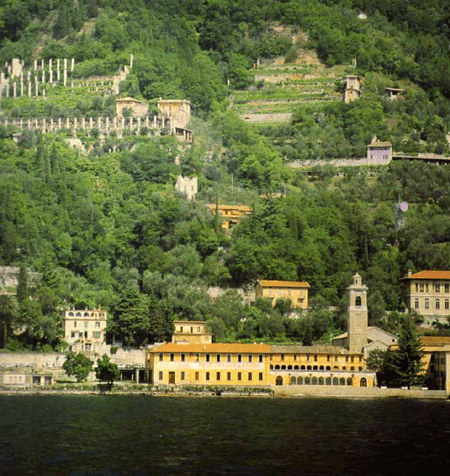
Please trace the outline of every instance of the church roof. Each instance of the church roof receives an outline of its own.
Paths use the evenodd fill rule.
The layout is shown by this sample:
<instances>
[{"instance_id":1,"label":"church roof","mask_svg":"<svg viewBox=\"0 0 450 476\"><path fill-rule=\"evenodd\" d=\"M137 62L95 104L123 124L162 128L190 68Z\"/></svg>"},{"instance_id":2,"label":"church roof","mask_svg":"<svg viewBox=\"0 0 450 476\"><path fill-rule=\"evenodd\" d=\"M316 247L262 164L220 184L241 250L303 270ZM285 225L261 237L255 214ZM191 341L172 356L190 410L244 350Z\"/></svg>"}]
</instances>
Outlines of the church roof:
<instances>
[{"instance_id":1,"label":"church roof","mask_svg":"<svg viewBox=\"0 0 450 476\"><path fill-rule=\"evenodd\" d=\"M420 341L423 347L438 347L449 346L450 344L450 336L420 336Z\"/></svg>"},{"instance_id":2,"label":"church roof","mask_svg":"<svg viewBox=\"0 0 450 476\"><path fill-rule=\"evenodd\" d=\"M271 345L272 353L283 353L290 354L288 353L299 354L352 354L348 350L342 347L327 345L304 346L300 345Z\"/></svg>"},{"instance_id":3,"label":"church roof","mask_svg":"<svg viewBox=\"0 0 450 476\"><path fill-rule=\"evenodd\" d=\"M305 282L283 281L279 280L258 280L258 283L263 287L297 288L308 288L311 286L306 282Z\"/></svg>"}]
</instances>

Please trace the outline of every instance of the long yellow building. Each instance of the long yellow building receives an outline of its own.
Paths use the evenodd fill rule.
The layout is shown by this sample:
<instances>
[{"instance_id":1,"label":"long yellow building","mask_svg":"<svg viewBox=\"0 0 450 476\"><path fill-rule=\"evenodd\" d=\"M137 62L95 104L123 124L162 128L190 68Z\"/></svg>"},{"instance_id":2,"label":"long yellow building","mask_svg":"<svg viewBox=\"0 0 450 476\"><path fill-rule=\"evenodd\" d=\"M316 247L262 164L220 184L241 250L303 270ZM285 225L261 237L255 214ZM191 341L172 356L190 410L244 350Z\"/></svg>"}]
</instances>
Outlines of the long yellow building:
<instances>
[{"instance_id":1,"label":"long yellow building","mask_svg":"<svg viewBox=\"0 0 450 476\"><path fill-rule=\"evenodd\" d=\"M316 385L367 387L375 386L375 373L366 370L363 353L352 353L345 349L332 346L314 346L308 347L291 345L281 346L262 344L181 344L169 343L149 351L147 356L148 366L151 370L153 384L181 386L187 385L244 386Z\"/></svg>"}]
</instances>

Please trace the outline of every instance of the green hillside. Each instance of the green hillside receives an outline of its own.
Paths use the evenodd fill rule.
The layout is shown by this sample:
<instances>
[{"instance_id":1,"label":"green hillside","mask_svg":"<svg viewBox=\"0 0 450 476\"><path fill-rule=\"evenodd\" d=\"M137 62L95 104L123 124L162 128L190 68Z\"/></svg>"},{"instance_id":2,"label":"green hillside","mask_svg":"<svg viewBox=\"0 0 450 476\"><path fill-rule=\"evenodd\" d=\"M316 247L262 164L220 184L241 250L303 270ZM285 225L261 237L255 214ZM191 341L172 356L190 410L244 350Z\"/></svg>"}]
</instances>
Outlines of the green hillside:
<instances>
[{"instance_id":1,"label":"green hillside","mask_svg":"<svg viewBox=\"0 0 450 476\"><path fill-rule=\"evenodd\" d=\"M0 295L0 315L10 348L48 349L61 347L60 308L104 306L111 316L110 329L130 345L139 345L168 337L174 318L209 320L216 340L257 340L313 342L344 330L347 286L357 270L370 288L371 323L396 331L398 314L388 319L384 310L403 311L399 288L400 278L410 269L449 268L450 208L449 167L397 161L382 169L316 167L310 172L288 166L292 160L362 157L373 136L392 142L395 151L449 154L450 96L448 81L449 14L442 2L388 2L296 0L191 0L185 1L45 0L25 2L10 2L0 7L0 65L19 57L29 70L36 60L74 58L76 66L65 87L61 81L36 98L2 96L0 121L10 120L114 117L116 96L110 94L108 81L135 58L127 78L120 83L120 94L148 102L153 115L158 98L190 100L194 141L190 145L170 135L151 137L130 131L122 136L79 133L77 138L69 128L49 135L0 125L0 265L35 270L39 279L29 283L22 272L18 295ZM258 278L307 281L311 284L312 309L302 320L289 319L289 303L280 302L274 310L265 302L245 306L234 288L251 287ZM225 233L206 205L217 202L252 206L253 214L237 224L232 233ZM361 98L346 105L340 100L342 80L349 73L362 78ZM174 191L177 175L198 176L199 192L192 203ZM240 120L251 114L292 114L286 122ZM411 205L400 227L395 206L400 199ZM206 290L213 285L230 290L212 303ZM404 89L404 100L389 101L385 87ZM96 77L105 87L95 90L80 83ZM78 138L83 147L71 148Z\"/></svg>"}]
</instances>

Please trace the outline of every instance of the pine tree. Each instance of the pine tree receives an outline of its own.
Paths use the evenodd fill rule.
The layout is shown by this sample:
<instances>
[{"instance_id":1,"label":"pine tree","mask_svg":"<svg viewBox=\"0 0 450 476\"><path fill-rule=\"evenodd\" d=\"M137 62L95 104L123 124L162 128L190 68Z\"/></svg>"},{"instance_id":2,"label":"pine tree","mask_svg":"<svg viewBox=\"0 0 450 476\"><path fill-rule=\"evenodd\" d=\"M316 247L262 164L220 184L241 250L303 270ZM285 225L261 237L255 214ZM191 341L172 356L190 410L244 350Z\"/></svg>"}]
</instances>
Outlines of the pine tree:
<instances>
[{"instance_id":1,"label":"pine tree","mask_svg":"<svg viewBox=\"0 0 450 476\"><path fill-rule=\"evenodd\" d=\"M392 355L391 367L395 374L397 383L401 385L409 388L413 385L418 385L423 381L424 377L421 372L423 366L422 361L423 353L419 337L413 319L408 315L404 317L398 340L398 348Z\"/></svg>"}]
</instances>

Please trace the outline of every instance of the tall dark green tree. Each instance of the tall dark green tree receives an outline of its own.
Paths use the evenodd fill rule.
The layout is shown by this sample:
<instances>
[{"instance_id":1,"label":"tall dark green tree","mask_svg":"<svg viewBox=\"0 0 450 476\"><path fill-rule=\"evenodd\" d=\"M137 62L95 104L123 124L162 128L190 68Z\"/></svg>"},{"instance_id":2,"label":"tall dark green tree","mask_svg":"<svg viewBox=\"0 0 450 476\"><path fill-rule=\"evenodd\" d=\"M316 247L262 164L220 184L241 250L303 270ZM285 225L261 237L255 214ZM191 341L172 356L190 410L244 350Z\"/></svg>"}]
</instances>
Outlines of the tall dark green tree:
<instances>
[{"instance_id":1,"label":"tall dark green tree","mask_svg":"<svg viewBox=\"0 0 450 476\"><path fill-rule=\"evenodd\" d=\"M423 353L419 337L413 320L411 316L406 315L403 320L398 339L398 349L393 353L390 365L394 372L396 383L402 386L406 386L409 388L414 385L418 385L423 382L424 377L421 373L423 365L422 362Z\"/></svg>"}]
</instances>

